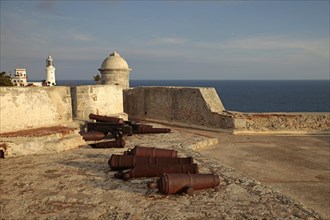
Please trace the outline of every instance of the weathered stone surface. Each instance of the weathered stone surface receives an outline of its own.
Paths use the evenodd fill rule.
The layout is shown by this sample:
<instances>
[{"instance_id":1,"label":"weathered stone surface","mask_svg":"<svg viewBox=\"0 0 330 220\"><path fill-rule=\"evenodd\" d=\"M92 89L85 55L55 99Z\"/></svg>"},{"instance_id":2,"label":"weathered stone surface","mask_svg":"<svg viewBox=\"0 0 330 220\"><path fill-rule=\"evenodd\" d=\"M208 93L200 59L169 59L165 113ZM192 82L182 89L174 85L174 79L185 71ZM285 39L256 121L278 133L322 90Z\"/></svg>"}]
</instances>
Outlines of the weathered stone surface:
<instances>
[{"instance_id":1,"label":"weathered stone surface","mask_svg":"<svg viewBox=\"0 0 330 220\"><path fill-rule=\"evenodd\" d=\"M214 88L175 87L138 87L133 89L124 90L124 111L128 113L133 118L148 118L189 123L196 125L214 125L216 122L211 113L221 113L224 109L222 103Z\"/></svg>"},{"instance_id":2,"label":"weathered stone surface","mask_svg":"<svg viewBox=\"0 0 330 220\"><path fill-rule=\"evenodd\" d=\"M0 129L0 133L35 128L58 125L72 121L72 111L71 104L70 87L0 87Z\"/></svg>"},{"instance_id":3,"label":"weathered stone surface","mask_svg":"<svg viewBox=\"0 0 330 220\"><path fill-rule=\"evenodd\" d=\"M280 132L285 133L314 132L319 132L330 133L330 113L301 113L297 112L295 113L233 113L235 123L235 129L236 133L249 132Z\"/></svg>"},{"instance_id":4,"label":"weathered stone surface","mask_svg":"<svg viewBox=\"0 0 330 220\"><path fill-rule=\"evenodd\" d=\"M320 219L319 215L313 211L305 208L300 204L268 187L264 186L248 177L244 177L233 169L225 166L221 162L208 158L190 148L198 142L204 142L209 138L207 137L174 129L172 133L162 134L155 134L135 135L125 138L126 146L131 148L138 144L140 145L174 149L178 150L180 156L192 156L199 165L201 173L216 173L220 175L221 185L213 189L198 191L191 197L185 194L167 196L161 195L154 191L147 190L146 183L153 179L142 178L125 181L113 178L114 172L110 172L107 162L111 155L115 153L122 153L128 148L120 149L94 149L87 146L55 154L10 158L0 160L1 168L0 184L1 196L0 205L1 219L19 219L23 217L27 219L309 219Z\"/></svg>"},{"instance_id":5,"label":"weathered stone surface","mask_svg":"<svg viewBox=\"0 0 330 220\"><path fill-rule=\"evenodd\" d=\"M214 88L180 87L139 87L124 90L124 111L134 118L163 121L174 123L183 123L188 126L223 129L237 133L276 132L277 133L311 133L315 132L324 133L330 133L330 115L328 112L292 113L279 112L271 113L244 113L225 110L220 98Z\"/></svg>"},{"instance_id":6,"label":"weathered stone surface","mask_svg":"<svg viewBox=\"0 0 330 220\"><path fill-rule=\"evenodd\" d=\"M110 116L116 114L123 114L123 95L122 88L111 85L88 85L82 86L71 87L72 104L73 114L73 118L78 119L83 119L87 120L90 113Z\"/></svg>"},{"instance_id":7,"label":"weathered stone surface","mask_svg":"<svg viewBox=\"0 0 330 220\"><path fill-rule=\"evenodd\" d=\"M74 127L56 126L50 127L44 127L35 129L31 129L5 133L0 134L0 149L3 149L5 158L10 157L38 154L46 154L55 153L75 148L86 145L85 141L83 140L81 135L78 133L78 129Z\"/></svg>"}]
</instances>

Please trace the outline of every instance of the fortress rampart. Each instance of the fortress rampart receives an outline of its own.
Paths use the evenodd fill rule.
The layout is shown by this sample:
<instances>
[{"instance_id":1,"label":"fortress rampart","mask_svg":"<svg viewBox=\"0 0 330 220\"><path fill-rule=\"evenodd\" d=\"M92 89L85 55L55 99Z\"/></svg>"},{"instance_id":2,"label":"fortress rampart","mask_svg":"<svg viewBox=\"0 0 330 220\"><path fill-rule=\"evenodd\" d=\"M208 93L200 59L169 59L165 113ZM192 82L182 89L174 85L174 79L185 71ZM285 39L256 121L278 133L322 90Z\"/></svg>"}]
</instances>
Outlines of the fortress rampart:
<instances>
[{"instance_id":1,"label":"fortress rampart","mask_svg":"<svg viewBox=\"0 0 330 220\"><path fill-rule=\"evenodd\" d=\"M0 133L29 129L58 125L72 122L72 118L71 95L69 87L64 87L58 86L56 87L0 87L0 108L1 112L0 117Z\"/></svg>"},{"instance_id":2,"label":"fortress rampart","mask_svg":"<svg viewBox=\"0 0 330 220\"><path fill-rule=\"evenodd\" d=\"M245 132L306 132L310 133L317 132L330 132L330 113L244 113L225 110L220 98L214 88L178 87L138 87L123 90L119 87L112 85L90 85L86 86L66 87L62 86L50 87L1 87L1 97L0 133L67 124L76 119L87 120L90 113L105 115L116 115L125 116L124 111L131 118L154 120L194 127L200 127L225 130L236 133Z\"/></svg>"},{"instance_id":3,"label":"fortress rampart","mask_svg":"<svg viewBox=\"0 0 330 220\"><path fill-rule=\"evenodd\" d=\"M71 116L75 119L81 119L85 120L89 119L89 114L91 113L103 115L109 115L123 113L123 89L117 86L101 85L90 85L88 86L81 86L71 87L72 107L73 112Z\"/></svg>"},{"instance_id":4,"label":"fortress rampart","mask_svg":"<svg viewBox=\"0 0 330 220\"><path fill-rule=\"evenodd\" d=\"M171 123L179 123L190 126L205 127L219 129L224 129L235 133L254 132L277 133L303 133L326 132L330 131L330 112L318 113L282 113L244 113L225 110L219 96L214 88L173 87L138 87L124 90L124 110L131 118L145 119L163 121Z\"/></svg>"}]
</instances>

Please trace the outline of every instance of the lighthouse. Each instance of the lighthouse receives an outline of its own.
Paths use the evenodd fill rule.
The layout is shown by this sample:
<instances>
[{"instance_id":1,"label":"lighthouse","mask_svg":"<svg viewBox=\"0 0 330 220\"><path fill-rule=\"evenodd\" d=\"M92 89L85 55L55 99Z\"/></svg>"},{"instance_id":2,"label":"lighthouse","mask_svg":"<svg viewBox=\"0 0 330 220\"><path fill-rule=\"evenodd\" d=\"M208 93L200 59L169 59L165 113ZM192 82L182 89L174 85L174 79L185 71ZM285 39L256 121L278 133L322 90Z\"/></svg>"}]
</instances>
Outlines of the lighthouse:
<instances>
[{"instance_id":1,"label":"lighthouse","mask_svg":"<svg viewBox=\"0 0 330 220\"><path fill-rule=\"evenodd\" d=\"M53 60L51 56L48 56L47 60L46 61L46 85L49 86L54 86L56 85L55 76L55 68L53 64Z\"/></svg>"}]
</instances>

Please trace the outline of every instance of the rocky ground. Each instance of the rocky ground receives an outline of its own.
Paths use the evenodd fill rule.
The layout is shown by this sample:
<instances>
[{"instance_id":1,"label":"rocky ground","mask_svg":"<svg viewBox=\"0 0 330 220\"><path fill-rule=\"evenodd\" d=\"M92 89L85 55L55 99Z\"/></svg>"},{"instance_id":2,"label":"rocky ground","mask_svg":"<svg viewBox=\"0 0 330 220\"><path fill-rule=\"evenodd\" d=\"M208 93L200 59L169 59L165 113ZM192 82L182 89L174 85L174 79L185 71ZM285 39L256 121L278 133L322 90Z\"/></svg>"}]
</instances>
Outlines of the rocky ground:
<instances>
[{"instance_id":1,"label":"rocky ground","mask_svg":"<svg viewBox=\"0 0 330 220\"><path fill-rule=\"evenodd\" d=\"M88 146L53 154L35 155L0 159L1 170L0 179L0 219L6 219L322 219L319 215L301 204L258 182L226 166L219 161L214 160L200 154L194 148L208 145L216 140L193 133L188 133L180 129L173 129L171 133L165 134L148 134L125 137L126 147L122 149L94 149ZM132 179L127 181L114 178L107 163L112 153L120 154L138 144L146 146L151 146L174 149L179 151L180 156L192 156L200 169L200 173L215 173L219 175L221 182L219 187L207 190L197 191L192 195L162 195L155 191L150 190L145 186L153 179L147 178Z\"/></svg>"}]
</instances>

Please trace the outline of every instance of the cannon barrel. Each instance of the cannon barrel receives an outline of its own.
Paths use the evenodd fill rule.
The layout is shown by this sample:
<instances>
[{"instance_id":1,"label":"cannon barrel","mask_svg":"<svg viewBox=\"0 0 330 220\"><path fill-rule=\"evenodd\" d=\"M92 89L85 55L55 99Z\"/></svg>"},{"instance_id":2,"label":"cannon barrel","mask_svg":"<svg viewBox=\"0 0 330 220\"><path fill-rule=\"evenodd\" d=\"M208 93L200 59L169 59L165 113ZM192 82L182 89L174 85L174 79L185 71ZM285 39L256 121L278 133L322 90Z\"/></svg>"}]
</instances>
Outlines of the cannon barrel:
<instances>
[{"instance_id":1,"label":"cannon barrel","mask_svg":"<svg viewBox=\"0 0 330 220\"><path fill-rule=\"evenodd\" d=\"M146 177L158 177L162 175L164 173L192 173L196 174L199 172L198 169L198 165L194 163L195 164L176 164L152 165L148 165L142 164L137 165L131 170L124 172L120 172L115 174L115 177L120 178L127 180L131 178Z\"/></svg>"},{"instance_id":2,"label":"cannon barrel","mask_svg":"<svg viewBox=\"0 0 330 220\"><path fill-rule=\"evenodd\" d=\"M123 148L125 146L125 142L123 138L118 138L120 139L117 139L113 141L99 142L100 143L91 144L89 145L93 148Z\"/></svg>"},{"instance_id":3,"label":"cannon barrel","mask_svg":"<svg viewBox=\"0 0 330 220\"><path fill-rule=\"evenodd\" d=\"M175 194L184 192L188 194L192 194L194 190L198 190L210 188L214 188L220 184L220 179L218 175L212 174L200 174L168 173L164 173L156 182L152 182L148 183L148 188L154 189L158 188L159 192L166 194Z\"/></svg>"},{"instance_id":4,"label":"cannon barrel","mask_svg":"<svg viewBox=\"0 0 330 220\"><path fill-rule=\"evenodd\" d=\"M129 149L123 153L125 154L123 155L134 155L139 156L162 157L169 157L173 158L177 157L177 153L179 153L175 150L166 149L162 149L153 147L145 147L136 145L133 149Z\"/></svg>"},{"instance_id":5,"label":"cannon barrel","mask_svg":"<svg viewBox=\"0 0 330 220\"><path fill-rule=\"evenodd\" d=\"M87 132L83 131L78 133L80 133L81 137L82 136L85 141L95 141L104 139L106 136L107 135L102 132L90 131Z\"/></svg>"},{"instance_id":6,"label":"cannon barrel","mask_svg":"<svg viewBox=\"0 0 330 220\"><path fill-rule=\"evenodd\" d=\"M107 116L92 114L94 113L90 113L89 116L90 119L93 119L99 122L112 122L118 124L124 124L124 120L120 118Z\"/></svg>"},{"instance_id":7,"label":"cannon barrel","mask_svg":"<svg viewBox=\"0 0 330 220\"><path fill-rule=\"evenodd\" d=\"M155 128L151 125L139 124L137 124L133 126L133 133L138 134L155 133L167 133L171 132L171 129L167 128Z\"/></svg>"},{"instance_id":8,"label":"cannon barrel","mask_svg":"<svg viewBox=\"0 0 330 220\"><path fill-rule=\"evenodd\" d=\"M193 164L193 159L192 157L180 158L176 158L156 157L141 157L133 155L120 155L112 154L108 162L109 166L110 166L111 170L122 170L134 168L136 165L145 164L155 165L172 164Z\"/></svg>"}]
</instances>

